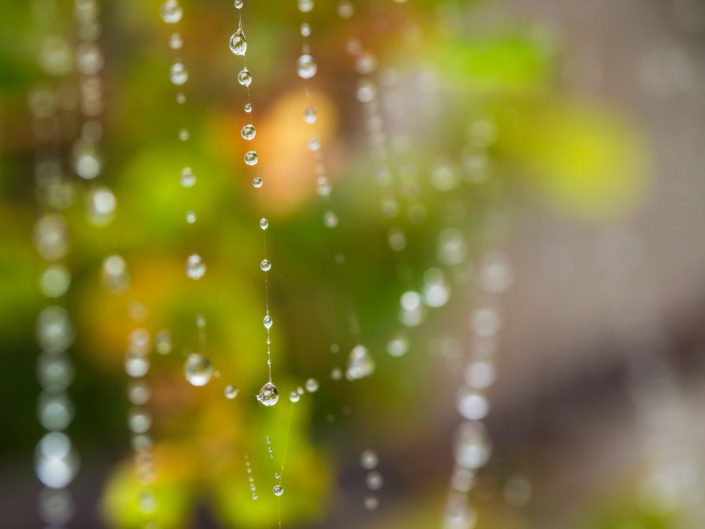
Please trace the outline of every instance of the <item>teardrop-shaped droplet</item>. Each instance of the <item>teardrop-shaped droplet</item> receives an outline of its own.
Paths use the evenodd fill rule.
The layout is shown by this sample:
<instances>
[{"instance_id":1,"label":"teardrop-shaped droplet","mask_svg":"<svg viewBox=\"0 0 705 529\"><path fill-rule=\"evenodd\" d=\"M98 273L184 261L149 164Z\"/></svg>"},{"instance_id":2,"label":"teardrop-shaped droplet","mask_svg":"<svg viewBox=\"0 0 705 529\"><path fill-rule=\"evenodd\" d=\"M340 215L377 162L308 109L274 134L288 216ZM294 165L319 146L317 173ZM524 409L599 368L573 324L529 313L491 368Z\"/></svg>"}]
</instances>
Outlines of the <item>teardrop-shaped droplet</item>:
<instances>
[{"instance_id":1,"label":"teardrop-shaped droplet","mask_svg":"<svg viewBox=\"0 0 705 529\"><path fill-rule=\"evenodd\" d=\"M244 155L244 160L245 164L249 166L253 166L257 164L258 162L258 156L256 152L257 151L249 151Z\"/></svg>"},{"instance_id":2,"label":"teardrop-shaped droplet","mask_svg":"<svg viewBox=\"0 0 705 529\"><path fill-rule=\"evenodd\" d=\"M259 225L262 230L266 230L268 228L269 224L268 220L264 217L260 219Z\"/></svg>"},{"instance_id":3,"label":"teardrop-shaped droplet","mask_svg":"<svg viewBox=\"0 0 705 529\"><path fill-rule=\"evenodd\" d=\"M196 254L192 254L187 258L185 267L187 276L192 279L197 280L203 277L206 271L206 265L200 255Z\"/></svg>"},{"instance_id":4,"label":"teardrop-shaped droplet","mask_svg":"<svg viewBox=\"0 0 705 529\"><path fill-rule=\"evenodd\" d=\"M160 13L163 21L168 24L174 24L180 21L182 17L183 11L179 4L177 0L167 0L162 4Z\"/></svg>"},{"instance_id":5,"label":"teardrop-shaped droplet","mask_svg":"<svg viewBox=\"0 0 705 529\"><path fill-rule=\"evenodd\" d=\"M238 74L237 79L239 84L248 88L252 82L252 76L247 68L243 68Z\"/></svg>"},{"instance_id":6,"label":"teardrop-shaped droplet","mask_svg":"<svg viewBox=\"0 0 705 529\"><path fill-rule=\"evenodd\" d=\"M247 124L242 128L241 133L242 137L246 140L251 140L255 137L256 133L256 131L255 127L251 124Z\"/></svg>"},{"instance_id":7,"label":"teardrop-shaped droplet","mask_svg":"<svg viewBox=\"0 0 705 529\"><path fill-rule=\"evenodd\" d=\"M247 44L245 36L242 28L238 28L238 30L230 37L229 44L230 49L233 53L237 55L244 56L247 48Z\"/></svg>"},{"instance_id":8,"label":"teardrop-shaped droplet","mask_svg":"<svg viewBox=\"0 0 705 529\"><path fill-rule=\"evenodd\" d=\"M203 386L209 382L213 372L213 367L209 360L204 356L200 354L192 353L188 357L184 366L184 373L188 382L195 386Z\"/></svg>"},{"instance_id":9,"label":"teardrop-shaped droplet","mask_svg":"<svg viewBox=\"0 0 705 529\"><path fill-rule=\"evenodd\" d=\"M261 388L257 396L257 400L261 403L266 406L273 406L277 403L279 398L279 394L278 390L275 385L270 382L268 382Z\"/></svg>"},{"instance_id":10,"label":"teardrop-shaped droplet","mask_svg":"<svg viewBox=\"0 0 705 529\"><path fill-rule=\"evenodd\" d=\"M313 106L309 106L305 109L303 118L305 122L311 124L316 122L317 118L317 113L314 107Z\"/></svg>"},{"instance_id":11,"label":"teardrop-shaped droplet","mask_svg":"<svg viewBox=\"0 0 705 529\"><path fill-rule=\"evenodd\" d=\"M271 316L268 314L264 317L263 322L263 324L266 329L270 329L271 328L273 324L273 320Z\"/></svg>"},{"instance_id":12,"label":"teardrop-shaped droplet","mask_svg":"<svg viewBox=\"0 0 705 529\"><path fill-rule=\"evenodd\" d=\"M170 69L170 80L174 85L179 86L185 84L188 79L188 72L185 66L182 63L178 62L172 65Z\"/></svg>"},{"instance_id":13,"label":"teardrop-shaped droplet","mask_svg":"<svg viewBox=\"0 0 705 529\"><path fill-rule=\"evenodd\" d=\"M299 57L297 64L297 72L299 76L303 79L309 79L313 77L317 71L317 65L310 54L304 54Z\"/></svg>"}]
</instances>

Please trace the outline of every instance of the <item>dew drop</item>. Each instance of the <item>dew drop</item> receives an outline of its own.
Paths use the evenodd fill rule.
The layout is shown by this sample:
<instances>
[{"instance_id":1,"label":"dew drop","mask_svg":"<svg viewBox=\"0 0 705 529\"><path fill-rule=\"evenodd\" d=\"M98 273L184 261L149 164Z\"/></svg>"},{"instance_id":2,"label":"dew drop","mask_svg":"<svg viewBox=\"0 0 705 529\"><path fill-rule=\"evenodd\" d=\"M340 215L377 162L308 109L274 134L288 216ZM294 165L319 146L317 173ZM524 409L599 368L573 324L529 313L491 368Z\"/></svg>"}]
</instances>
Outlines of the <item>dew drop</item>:
<instances>
[{"instance_id":1,"label":"dew drop","mask_svg":"<svg viewBox=\"0 0 705 529\"><path fill-rule=\"evenodd\" d=\"M282 486L280 485L275 485L273 488L273 492L275 496L280 496L282 495L284 491Z\"/></svg>"},{"instance_id":2,"label":"dew drop","mask_svg":"<svg viewBox=\"0 0 705 529\"><path fill-rule=\"evenodd\" d=\"M360 458L360 462L363 469L367 470L371 470L377 467L378 463L378 456L375 451L369 449L362 451Z\"/></svg>"},{"instance_id":3,"label":"dew drop","mask_svg":"<svg viewBox=\"0 0 705 529\"><path fill-rule=\"evenodd\" d=\"M293 391L291 391L289 395L289 400L293 403L299 402L301 395L295 390Z\"/></svg>"},{"instance_id":4,"label":"dew drop","mask_svg":"<svg viewBox=\"0 0 705 529\"><path fill-rule=\"evenodd\" d=\"M352 3L348 0L343 0L338 3L337 9L337 13L340 18L347 19L351 18L354 13L354 7Z\"/></svg>"},{"instance_id":5,"label":"dew drop","mask_svg":"<svg viewBox=\"0 0 705 529\"><path fill-rule=\"evenodd\" d=\"M170 69L170 79L173 85L180 86L185 84L188 79L189 75L187 69L182 63L178 62L172 65Z\"/></svg>"},{"instance_id":6,"label":"dew drop","mask_svg":"<svg viewBox=\"0 0 705 529\"><path fill-rule=\"evenodd\" d=\"M319 384L317 380L313 378L308 378L305 384L305 386L307 391L311 393L312 393L316 392L319 388Z\"/></svg>"},{"instance_id":7,"label":"dew drop","mask_svg":"<svg viewBox=\"0 0 705 529\"><path fill-rule=\"evenodd\" d=\"M271 271L271 264L269 260L265 259L263 259L260 264L260 269L265 272L268 272L270 269Z\"/></svg>"},{"instance_id":8,"label":"dew drop","mask_svg":"<svg viewBox=\"0 0 705 529\"><path fill-rule=\"evenodd\" d=\"M338 226L338 222L339 222L337 215L333 212L331 211L327 211L324 215L324 225L329 228L334 228Z\"/></svg>"},{"instance_id":9,"label":"dew drop","mask_svg":"<svg viewBox=\"0 0 705 529\"><path fill-rule=\"evenodd\" d=\"M196 177L191 168L186 166L181 172L180 179L181 185L186 188L192 187L196 181Z\"/></svg>"},{"instance_id":10,"label":"dew drop","mask_svg":"<svg viewBox=\"0 0 705 529\"><path fill-rule=\"evenodd\" d=\"M305 37L309 37L311 33L311 29L309 24L307 23L302 23L300 27L300 32L301 36Z\"/></svg>"},{"instance_id":11,"label":"dew drop","mask_svg":"<svg viewBox=\"0 0 705 529\"><path fill-rule=\"evenodd\" d=\"M303 395L305 392L304 388L300 386L300 387L296 388L298 389L296 390L299 395Z\"/></svg>"},{"instance_id":12,"label":"dew drop","mask_svg":"<svg viewBox=\"0 0 705 529\"><path fill-rule=\"evenodd\" d=\"M313 152L319 151L321 146L320 142L320 139L316 136L314 136L309 139L308 145L308 149Z\"/></svg>"},{"instance_id":13,"label":"dew drop","mask_svg":"<svg viewBox=\"0 0 705 529\"><path fill-rule=\"evenodd\" d=\"M169 47L174 50L177 50L181 48L183 44L183 40L179 33L174 33L170 36L169 43Z\"/></svg>"},{"instance_id":14,"label":"dew drop","mask_svg":"<svg viewBox=\"0 0 705 529\"><path fill-rule=\"evenodd\" d=\"M186 220L188 224L194 224L196 221L196 213L191 210L190 210L186 212Z\"/></svg>"},{"instance_id":15,"label":"dew drop","mask_svg":"<svg viewBox=\"0 0 705 529\"><path fill-rule=\"evenodd\" d=\"M250 103L246 103L244 106L244 111L247 113L251 113L252 111L252 106Z\"/></svg>"},{"instance_id":16,"label":"dew drop","mask_svg":"<svg viewBox=\"0 0 705 529\"><path fill-rule=\"evenodd\" d=\"M155 337L155 348L158 353L162 355L166 355L170 353L172 349L172 338L171 333L167 330L161 330Z\"/></svg>"},{"instance_id":17,"label":"dew drop","mask_svg":"<svg viewBox=\"0 0 705 529\"><path fill-rule=\"evenodd\" d=\"M341 379L342 377L342 370L338 367L334 367L331 371L331 378L336 381Z\"/></svg>"},{"instance_id":18,"label":"dew drop","mask_svg":"<svg viewBox=\"0 0 705 529\"><path fill-rule=\"evenodd\" d=\"M487 398L483 395L473 390L464 389L460 394L457 403L458 410L463 417L469 420L482 420L487 414L489 410L489 404Z\"/></svg>"},{"instance_id":19,"label":"dew drop","mask_svg":"<svg viewBox=\"0 0 705 529\"><path fill-rule=\"evenodd\" d=\"M260 219L259 224L259 225L262 230L266 230L269 226L269 223L267 219L263 217L263 218Z\"/></svg>"},{"instance_id":20,"label":"dew drop","mask_svg":"<svg viewBox=\"0 0 705 529\"><path fill-rule=\"evenodd\" d=\"M185 268L187 276L192 279L197 280L203 277L206 271L206 265L199 254L192 254L187 258Z\"/></svg>"},{"instance_id":21,"label":"dew drop","mask_svg":"<svg viewBox=\"0 0 705 529\"><path fill-rule=\"evenodd\" d=\"M304 54L299 57L297 64L297 72L299 76L303 79L310 79L316 74L317 70L317 65L310 54Z\"/></svg>"},{"instance_id":22,"label":"dew drop","mask_svg":"<svg viewBox=\"0 0 705 529\"><path fill-rule=\"evenodd\" d=\"M244 56L247 48L247 44L245 36L242 28L238 28L238 30L230 37L229 44L230 49L233 53L237 55Z\"/></svg>"},{"instance_id":23,"label":"dew drop","mask_svg":"<svg viewBox=\"0 0 705 529\"><path fill-rule=\"evenodd\" d=\"M245 87L249 87L252 82L252 76L247 68L243 68L238 74L237 79L239 84Z\"/></svg>"},{"instance_id":24,"label":"dew drop","mask_svg":"<svg viewBox=\"0 0 705 529\"><path fill-rule=\"evenodd\" d=\"M362 75L366 75L370 74L376 70L377 66L377 60L374 55L369 52L364 52L358 56L355 62L355 68L358 73Z\"/></svg>"},{"instance_id":25,"label":"dew drop","mask_svg":"<svg viewBox=\"0 0 705 529\"><path fill-rule=\"evenodd\" d=\"M209 360L202 354L190 353L184 365L184 373L188 382L195 386L203 386L209 382L213 373L213 367Z\"/></svg>"},{"instance_id":26,"label":"dew drop","mask_svg":"<svg viewBox=\"0 0 705 529\"><path fill-rule=\"evenodd\" d=\"M310 12L313 8L314 4L313 0L298 0L298 3L297 3L299 11L306 13Z\"/></svg>"},{"instance_id":27,"label":"dew drop","mask_svg":"<svg viewBox=\"0 0 705 529\"><path fill-rule=\"evenodd\" d=\"M258 156L256 152L254 151L249 151L244 155L244 160L245 164L249 166L253 166L257 164L258 162Z\"/></svg>"},{"instance_id":28,"label":"dew drop","mask_svg":"<svg viewBox=\"0 0 705 529\"><path fill-rule=\"evenodd\" d=\"M239 390L233 386L231 385L227 385L224 392L226 398L230 400L235 399L237 395Z\"/></svg>"},{"instance_id":29,"label":"dew drop","mask_svg":"<svg viewBox=\"0 0 705 529\"><path fill-rule=\"evenodd\" d=\"M162 4L160 13L163 21L168 24L173 24L177 23L181 20L183 13L182 9L179 4L177 0L167 0Z\"/></svg>"},{"instance_id":30,"label":"dew drop","mask_svg":"<svg viewBox=\"0 0 705 529\"><path fill-rule=\"evenodd\" d=\"M374 372L375 366L374 362L369 354L367 348L362 345L357 345L352 350L349 356L346 374L346 378L349 380L356 380L370 375Z\"/></svg>"},{"instance_id":31,"label":"dew drop","mask_svg":"<svg viewBox=\"0 0 705 529\"><path fill-rule=\"evenodd\" d=\"M68 269L62 265L50 265L42 274L40 280L40 287L43 294L48 297L55 298L62 296L69 288L71 281L71 275Z\"/></svg>"},{"instance_id":32,"label":"dew drop","mask_svg":"<svg viewBox=\"0 0 705 529\"><path fill-rule=\"evenodd\" d=\"M270 329L272 327L273 321L272 317L268 314L263 318L263 324L266 329Z\"/></svg>"},{"instance_id":33,"label":"dew drop","mask_svg":"<svg viewBox=\"0 0 705 529\"><path fill-rule=\"evenodd\" d=\"M317 114L316 109L312 106L308 106L304 111L303 118L306 123L311 124L315 123L317 119Z\"/></svg>"},{"instance_id":34,"label":"dew drop","mask_svg":"<svg viewBox=\"0 0 705 529\"><path fill-rule=\"evenodd\" d=\"M176 100L178 104L184 104L186 100L186 97L184 93L180 92L179 92L176 97Z\"/></svg>"},{"instance_id":35,"label":"dew drop","mask_svg":"<svg viewBox=\"0 0 705 529\"><path fill-rule=\"evenodd\" d=\"M95 225L100 226L105 225L112 221L117 204L115 196L111 190L105 187L102 187L91 190L88 196L88 215L91 222Z\"/></svg>"},{"instance_id":36,"label":"dew drop","mask_svg":"<svg viewBox=\"0 0 705 529\"><path fill-rule=\"evenodd\" d=\"M251 140L255 137L256 133L255 127L251 124L247 124L242 128L241 133L242 137L246 140Z\"/></svg>"},{"instance_id":37,"label":"dew drop","mask_svg":"<svg viewBox=\"0 0 705 529\"><path fill-rule=\"evenodd\" d=\"M382 487L383 483L383 478L381 474L377 471L372 471L367 474L366 479L366 485L369 490L378 490Z\"/></svg>"},{"instance_id":38,"label":"dew drop","mask_svg":"<svg viewBox=\"0 0 705 529\"><path fill-rule=\"evenodd\" d=\"M263 184L263 180L260 176L253 178L252 183L253 187L257 188L257 189L261 188ZM262 228L265 229L267 228Z\"/></svg>"},{"instance_id":39,"label":"dew drop","mask_svg":"<svg viewBox=\"0 0 705 529\"><path fill-rule=\"evenodd\" d=\"M264 405L269 407L273 406L277 403L279 398L279 394L278 390L275 385L270 382L268 382L261 388L257 396L257 400Z\"/></svg>"},{"instance_id":40,"label":"dew drop","mask_svg":"<svg viewBox=\"0 0 705 529\"><path fill-rule=\"evenodd\" d=\"M375 510L377 509L379 505L379 501L377 497L375 496L367 496L364 500L364 505L367 510Z\"/></svg>"},{"instance_id":41,"label":"dew drop","mask_svg":"<svg viewBox=\"0 0 705 529\"><path fill-rule=\"evenodd\" d=\"M409 344L408 340L405 335L397 335L390 339L387 345L387 351L390 356L396 357L400 357L404 355L408 352Z\"/></svg>"},{"instance_id":42,"label":"dew drop","mask_svg":"<svg viewBox=\"0 0 705 529\"><path fill-rule=\"evenodd\" d=\"M242 8L244 3L243 0L234 0L233 4L236 9L240 9Z\"/></svg>"},{"instance_id":43,"label":"dew drop","mask_svg":"<svg viewBox=\"0 0 705 529\"><path fill-rule=\"evenodd\" d=\"M184 128L183 128L179 130L178 136L181 141L188 141L190 137L190 134L188 130Z\"/></svg>"}]
</instances>

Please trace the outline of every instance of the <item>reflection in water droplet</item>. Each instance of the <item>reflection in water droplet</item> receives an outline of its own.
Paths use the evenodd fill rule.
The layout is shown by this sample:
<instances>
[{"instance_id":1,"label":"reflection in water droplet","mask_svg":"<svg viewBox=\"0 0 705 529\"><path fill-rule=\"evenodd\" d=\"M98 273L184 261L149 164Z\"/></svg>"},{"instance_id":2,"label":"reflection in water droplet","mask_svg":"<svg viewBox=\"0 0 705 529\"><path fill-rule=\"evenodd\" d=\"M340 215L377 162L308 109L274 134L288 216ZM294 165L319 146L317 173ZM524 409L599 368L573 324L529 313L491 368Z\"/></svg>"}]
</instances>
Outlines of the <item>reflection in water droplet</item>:
<instances>
[{"instance_id":1,"label":"reflection in water droplet","mask_svg":"<svg viewBox=\"0 0 705 529\"><path fill-rule=\"evenodd\" d=\"M170 69L170 79L173 85L180 86L185 84L188 79L189 75L187 69L182 63L178 62L172 65Z\"/></svg>"},{"instance_id":2,"label":"reflection in water droplet","mask_svg":"<svg viewBox=\"0 0 705 529\"><path fill-rule=\"evenodd\" d=\"M352 350L349 355L346 373L346 378L349 380L356 380L370 375L374 372L375 366L374 362L369 354L367 348L362 345L357 345Z\"/></svg>"},{"instance_id":3,"label":"reflection in water droplet","mask_svg":"<svg viewBox=\"0 0 705 529\"><path fill-rule=\"evenodd\" d=\"M225 397L230 400L235 399L239 391L238 389L231 385L227 385L224 392L225 393Z\"/></svg>"},{"instance_id":4,"label":"reflection in water droplet","mask_svg":"<svg viewBox=\"0 0 705 529\"><path fill-rule=\"evenodd\" d=\"M278 390L274 384L268 382L261 388L257 396L257 400L261 403L266 406L273 406L277 403L279 398L279 394Z\"/></svg>"},{"instance_id":5,"label":"reflection in water droplet","mask_svg":"<svg viewBox=\"0 0 705 529\"><path fill-rule=\"evenodd\" d=\"M187 258L185 267L187 276L192 279L197 280L203 277L206 271L206 265L199 254L192 254Z\"/></svg>"},{"instance_id":6,"label":"reflection in water droplet","mask_svg":"<svg viewBox=\"0 0 705 529\"><path fill-rule=\"evenodd\" d=\"M299 76L303 79L309 79L316 75L317 69L317 65L310 54L304 54L299 57L297 64L297 72Z\"/></svg>"},{"instance_id":7,"label":"reflection in water droplet","mask_svg":"<svg viewBox=\"0 0 705 529\"><path fill-rule=\"evenodd\" d=\"M188 382L195 386L203 386L209 382L213 372L213 367L209 360L202 354L190 353L186 361L184 367L184 373Z\"/></svg>"},{"instance_id":8,"label":"reflection in water droplet","mask_svg":"<svg viewBox=\"0 0 705 529\"><path fill-rule=\"evenodd\" d=\"M237 55L244 56L246 52L247 46L247 42L244 33L241 28L237 28L239 29L230 37L229 44L230 49L233 53Z\"/></svg>"},{"instance_id":9,"label":"reflection in water droplet","mask_svg":"<svg viewBox=\"0 0 705 529\"><path fill-rule=\"evenodd\" d=\"M306 380L305 386L307 391L312 393L315 392L319 389L319 384L316 379L312 378L310 378Z\"/></svg>"},{"instance_id":10,"label":"reflection in water droplet","mask_svg":"<svg viewBox=\"0 0 705 529\"><path fill-rule=\"evenodd\" d=\"M168 24L174 24L180 21L182 17L183 13L182 9L179 4L177 0L167 0L162 4L160 13L163 21Z\"/></svg>"},{"instance_id":11,"label":"reflection in water droplet","mask_svg":"<svg viewBox=\"0 0 705 529\"><path fill-rule=\"evenodd\" d=\"M284 491L282 486L280 485L275 485L273 488L273 492L275 496L280 496L282 495Z\"/></svg>"},{"instance_id":12,"label":"reflection in water droplet","mask_svg":"<svg viewBox=\"0 0 705 529\"><path fill-rule=\"evenodd\" d=\"M245 87L249 87L253 80L251 74L247 68L244 68L238 72L237 79L239 84Z\"/></svg>"}]
</instances>

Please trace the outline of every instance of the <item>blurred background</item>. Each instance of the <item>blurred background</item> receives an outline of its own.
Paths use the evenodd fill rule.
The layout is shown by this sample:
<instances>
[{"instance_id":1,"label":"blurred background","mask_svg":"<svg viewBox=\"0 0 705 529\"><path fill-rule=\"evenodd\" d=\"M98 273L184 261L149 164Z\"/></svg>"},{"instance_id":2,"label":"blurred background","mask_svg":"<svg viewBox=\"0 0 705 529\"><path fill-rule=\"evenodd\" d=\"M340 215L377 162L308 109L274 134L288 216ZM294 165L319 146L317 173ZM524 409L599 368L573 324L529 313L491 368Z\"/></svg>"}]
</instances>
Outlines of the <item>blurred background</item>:
<instances>
[{"instance_id":1,"label":"blurred background","mask_svg":"<svg viewBox=\"0 0 705 529\"><path fill-rule=\"evenodd\" d=\"M4 528L300 528L589 529L697 529L705 527L704 333L705 303L705 63L705 4L696 0L321 1L306 15L317 72L310 82L321 151L310 151L311 126L301 118L309 102L297 70L303 17L295 0L245 1L242 11L254 114L244 112L245 92L236 79L243 62L227 48L239 13L229 1L181 0L177 5L155 1L35 0L0 4L0 352L4 366L0 394L0 507ZM265 408L254 398L267 379L260 216L267 216L273 379L281 394L277 405ZM242 158L249 146L239 132L250 121L255 124L262 206ZM370 354L364 377L350 381L349 352L362 343ZM208 359L193 368L210 378L204 386L189 384L183 370L194 352ZM185 258L196 251L207 265L206 275L194 282L184 271ZM174 87L169 70L176 59L188 69L188 82ZM188 165L197 179L184 188L182 171ZM326 181L316 169L316 152L323 153ZM288 398L299 386L308 388L297 403Z\"/></svg>"}]
</instances>

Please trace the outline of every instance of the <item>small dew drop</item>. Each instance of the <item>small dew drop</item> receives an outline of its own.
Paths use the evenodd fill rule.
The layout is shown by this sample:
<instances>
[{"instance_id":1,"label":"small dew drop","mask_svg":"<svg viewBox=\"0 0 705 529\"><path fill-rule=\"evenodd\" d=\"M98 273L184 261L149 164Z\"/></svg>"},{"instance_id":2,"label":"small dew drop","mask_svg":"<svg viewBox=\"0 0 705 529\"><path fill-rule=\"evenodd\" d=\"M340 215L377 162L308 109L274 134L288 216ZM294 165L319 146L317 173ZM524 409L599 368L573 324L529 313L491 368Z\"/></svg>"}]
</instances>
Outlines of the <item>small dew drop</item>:
<instances>
[{"instance_id":1,"label":"small dew drop","mask_svg":"<svg viewBox=\"0 0 705 529\"><path fill-rule=\"evenodd\" d=\"M338 3L337 9L337 13L340 18L347 19L351 18L354 13L354 6L349 0L343 0Z\"/></svg>"},{"instance_id":2,"label":"small dew drop","mask_svg":"<svg viewBox=\"0 0 705 529\"><path fill-rule=\"evenodd\" d=\"M400 357L406 354L408 350L409 346L408 339L403 335L397 335L390 339L387 345L387 351L390 356L396 357Z\"/></svg>"},{"instance_id":3,"label":"small dew drop","mask_svg":"<svg viewBox=\"0 0 705 529\"><path fill-rule=\"evenodd\" d=\"M184 366L184 373L188 382L195 386L203 386L209 382L213 373L213 368L211 363L205 356L195 353L191 353L188 357Z\"/></svg>"},{"instance_id":4,"label":"small dew drop","mask_svg":"<svg viewBox=\"0 0 705 529\"><path fill-rule=\"evenodd\" d=\"M249 87L252 82L252 76L247 68L243 68L238 74L237 79L239 84L245 87Z\"/></svg>"},{"instance_id":5,"label":"small dew drop","mask_svg":"<svg viewBox=\"0 0 705 529\"><path fill-rule=\"evenodd\" d=\"M239 390L233 386L231 385L227 385L224 392L226 399L231 400L235 399L237 395Z\"/></svg>"},{"instance_id":6,"label":"small dew drop","mask_svg":"<svg viewBox=\"0 0 705 529\"><path fill-rule=\"evenodd\" d=\"M196 221L196 213L191 210L190 210L186 212L186 220L188 224L194 224Z\"/></svg>"},{"instance_id":7,"label":"small dew drop","mask_svg":"<svg viewBox=\"0 0 705 529\"><path fill-rule=\"evenodd\" d=\"M253 187L257 188L257 189L261 188L263 184L263 180L260 176L253 178L252 183ZM262 229L266 229L266 226L265 228Z\"/></svg>"},{"instance_id":8,"label":"small dew drop","mask_svg":"<svg viewBox=\"0 0 705 529\"><path fill-rule=\"evenodd\" d=\"M176 97L177 104L184 104L186 100L186 97L184 93L180 92L179 92Z\"/></svg>"},{"instance_id":9,"label":"small dew drop","mask_svg":"<svg viewBox=\"0 0 705 529\"><path fill-rule=\"evenodd\" d=\"M244 160L245 164L249 166L253 166L257 164L258 162L258 156L256 152L254 151L249 151L244 155Z\"/></svg>"},{"instance_id":10,"label":"small dew drop","mask_svg":"<svg viewBox=\"0 0 705 529\"><path fill-rule=\"evenodd\" d=\"M270 382L268 382L261 388L257 396L257 400L264 405L269 407L273 406L277 403L279 398L279 394L278 390L275 385Z\"/></svg>"},{"instance_id":11,"label":"small dew drop","mask_svg":"<svg viewBox=\"0 0 705 529\"><path fill-rule=\"evenodd\" d=\"M271 271L271 264L269 260L265 259L263 259L260 264L260 269L265 272L268 272L270 269Z\"/></svg>"},{"instance_id":12,"label":"small dew drop","mask_svg":"<svg viewBox=\"0 0 705 529\"><path fill-rule=\"evenodd\" d=\"M178 134L180 140L183 141L188 141L190 137L190 134L188 130L184 128L180 129L180 130Z\"/></svg>"},{"instance_id":13,"label":"small dew drop","mask_svg":"<svg viewBox=\"0 0 705 529\"><path fill-rule=\"evenodd\" d=\"M308 149L313 152L319 151L321 146L320 139L316 136L314 136L309 139L308 145Z\"/></svg>"},{"instance_id":14,"label":"small dew drop","mask_svg":"<svg viewBox=\"0 0 705 529\"><path fill-rule=\"evenodd\" d=\"M382 487L383 483L383 478L381 474L377 471L372 471L367 474L366 479L366 485L369 490L378 490Z\"/></svg>"},{"instance_id":15,"label":"small dew drop","mask_svg":"<svg viewBox=\"0 0 705 529\"><path fill-rule=\"evenodd\" d=\"M299 76L303 79L309 79L315 76L317 69L317 65L310 54L304 54L299 57L297 64L297 72Z\"/></svg>"},{"instance_id":16,"label":"small dew drop","mask_svg":"<svg viewBox=\"0 0 705 529\"><path fill-rule=\"evenodd\" d=\"M306 23L302 23L300 27L300 32L301 36L306 37L310 36L311 32L310 24Z\"/></svg>"},{"instance_id":17,"label":"small dew drop","mask_svg":"<svg viewBox=\"0 0 705 529\"><path fill-rule=\"evenodd\" d=\"M269 226L269 223L267 219L263 217L263 218L260 219L259 224L259 225L262 230L266 230Z\"/></svg>"},{"instance_id":18,"label":"small dew drop","mask_svg":"<svg viewBox=\"0 0 705 529\"><path fill-rule=\"evenodd\" d=\"M305 386L307 391L311 393L312 393L316 392L319 388L319 384L317 380L313 378L308 378L305 384Z\"/></svg>"},{"instance_id":19,"label":"small dew drop","mask_svg":"<svg viewBox=\"0 0 705 529\"><path fill-rule=\"evenodd\" d=\"M206 271L206 265L199 254L192 254L187 258L185 267L187 276L192 279L197 280L203 277Z\"/></svg>"},{"instance_id":20,"label":"small dew drop","mask_svg":"<svg viewBox=\"0 0 705 529\"><path fill-rule=\"evenodd\" d=\"M162 4L160 13L163 21L168 24L174 24L180 21L182 17L183 11L179 4L177 0L167 0Z\"/></svg>"},{"instance_id":21,"label":"small dew drop","mask_svg":"<svg viewBox=\"0 0 705 529\"><path fill-rule=\"evenodd\" d=\"M240 9L242 8L244 3L243 0L234 0L233 4L236 9Z\"/></svg>"},{"instance_id":22,"label":"small dew drop","mask_svg":"<svg viewBox=\"0 0 705 529\"><path fill-rule=\"evenodd\" d=\"M172 349L172 340L171 333L167 330L161 330L155 337L155 348L158 353L162 355L166 355L170 353Z\"/></svg>"},{"instance_id":23,"label":"small dew drop","mask_svg":"<svg viewBox=\"0 0 705 529\"><path fill-rule=\"evenodd\" d=\"M229 44L230 49L233 53L237 55L244 56L246 52L247 46L246 39L244 33L241 28L237 28L239 29L230 37Z\"/></svg>"},{"instance_id":24,"label":"small dew drop","mask_svg":"<svg viewBox=\"0 0 705 529\"><path fill-rule=\"evenodd\" d=\"M300 12L306 13L310 12L313 8L314 4L313 0L298 0L298 8Z\"/></svg>"},{"instance_id":25,"label":"small dew drop","mask_svg":"<svg viewBox=\"0 0 705 529\"><path fill-rule=\"evenodd\" d=\"M299 402L301 395L295 390L293 391L291 391L289 395L289 400L293 403Z\"/></svg>"},{"instance_id":26,"label":"small dew drop","mask_svg":"<svg viewBox=\"0 0 705 529\"><path fill-rule=\"evenodd\" d=\"M336 367L331 370L331 378L334 380L340 380L342 377L342 370L338 367Z\"/></svg>"},{"instance_id":27,"label":"small dew drop","mask_svg":"<svg viewBox=\"0 0 705 529\"><path fill-rule=\"evenodd\" d=\"M338 222L339 222L337 215L333 212L331 211L327 211L324 215L324 225L329 228L334 228L338 226Z\"/></svg>"},{"instance_id":28,"label":"small dew drop","mask_svg":"<svg viewBox=\"0 0 705 529\"><path fill-rule=\"evenodd\" d=\"M311 124L315 123L317 119L317 114L316 109L312 106L308 106L304 111L304 113L303 118L306 123Z\"/></svg>"},{"instance_id":29,"label":"small dew drop","mask_svg":"<svg viewBox=\"0 0 705 529\"><path fill-rule=\"evenodd\" d=\"M377 467L378 463L378 456L375 451L369 449L362 451L360 458L361 465L363 469L367 470L371 470Z\"/></svg>"},{"instance_id":30,"label":"small dew drop","mask_svg":"<svg viewBox=\"0 0 705 529\"><path fill-rule=\"evenodd\" d=\"M367 510L375 510L377 509L379 505L379 501L377 497L375 496L367 496L364 501L364 505Z\"/></svg>"},{"instance_id":31,"label":"small dew drop","mask_svg":"<svg viewBox=\"0 0 705 529\"><path fill-rule=\"evenodd\" d=\"M255 127L251 124L247 124L242 128L241 133L242 137L246 140L251 140L255 137L256 133Z\"/></svg>"},{"instance_id":32,"label":"small dew drop","mask_svg":"<svg viewBox=\"0 0 705 529\"><path fill-rule=\"evenodd\" d=\"M252 106L250 103L246 103L244 106L244 111L247 113L251 113L252 111Z\"/></svg>"},{"instance_id":33,"label":"small dew drop","mask_svg":"<svg viewBox=\"0 0 705 529\"><path fill-rule=\"evenodd\" d=\"M187 69L182 63L178 62L172 65L170 69L170 79L173 85L180 86L185 84L188 79L189 75Z\"/></svg>"},{"instance_id":34,"label":"small dew drop","mask_svg":"<svg viewBox=\"0 0 705 529\"><path fill-rule=\"evenodd\" d=\"M186 188L192 187L196 181L196 177L191 168L186 166L181 172L180 179L181 185Z\"/></svg>"},{"instance_id":35,"label":"small dew drop","mask_svg":"<svg viewBox=\"0 0 705 529\"><path fill-rule=\"evenodd\" d=\"M273 492L275 496L280 496L282 495L284 491L282 486L280 485L275 485L273 488Z\"/></svg>"},{"instance_id":36,"label":"small dew drop","mask_svg":"<svg viewBox=\"0 0 705 529\"><path fill-rule=\"evenodd\" d=\"M170 36L169 43L169 47L174 50L176 50L180 49L183 45L183 40L179 33L174 33Z\"/></svg>"},{"instance_id":37,"label":"small dew drop","mask_svg":"<svg viewBox=\"0 0 705 529\"><path fill-rule=\"evenodd\" d=\"M266 329L270 329L272 327L273 321L272 317L268 314L263 318L263 324Z\"/></svg>"}]
</instances>

